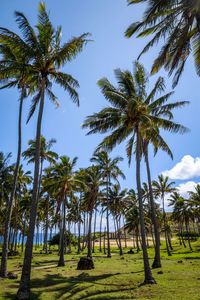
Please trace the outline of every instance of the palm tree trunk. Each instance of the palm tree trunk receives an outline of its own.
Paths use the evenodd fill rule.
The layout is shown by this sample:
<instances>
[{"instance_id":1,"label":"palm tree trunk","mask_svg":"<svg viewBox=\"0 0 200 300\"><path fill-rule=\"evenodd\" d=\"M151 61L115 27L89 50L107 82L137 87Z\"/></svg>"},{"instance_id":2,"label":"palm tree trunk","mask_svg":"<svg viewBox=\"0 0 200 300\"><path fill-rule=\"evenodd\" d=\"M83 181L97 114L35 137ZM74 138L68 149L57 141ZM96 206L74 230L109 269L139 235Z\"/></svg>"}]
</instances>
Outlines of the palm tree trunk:
<instances>
[{"instance_id":1,"label":"palm tree trunk","mask_svg":"<svg viewBox=\"0 0 200 300\"><path fill-rule=\"evenodd\" d=\"M140 250L139 243L139 237L138 239L139 235L139 231L137 227L136 230L136 240L137 252L141 251Z\"/></svg>"},{"instance_id":2,"label":"palm tree trunk","mask_svg":"<svg viewBox=\"0 0 200 300\"><path fill-rule=\"evenodd\" d=\"M171 253L169 249L167 237L166 224L167 226L166 221L166 215L164 207L164 195L162 196L163 208L163 215L164 229L165 237L166 247L168 255L169 256L171 256Z\"/></svg>"},{"instance_id":3,"label":"palm tree trunk","mask_svg":"<svg viewBox=\"0 0 200 300\"><path fill-rule=\"evenodd\" d=\"M87 256L88 258L92 258L92 247L91 232L92 216L92 209L89 214L89 218L88 231L88 251Z\"/></svg>"},{"instance_id":4,"label":"palm tree trunk","mask_svg":"<svg viewBox=\"0 0 200 300\"><path fill-rule=\"evenodd\" d=\"M160 250L160 237L157 220L155 208L155 203L154 203L152 187L151 180L151 176L149 164L148 153L148 146L147 146L144 153L145 157L146 166L147 172L148 181L149 193L150 204L151 210L151 215L154 228L155 240L155 254L154 261L152 265L152 268L159 268L161 267Z\"/></svg>"},{"instance_id":5,"label":"palm tree trunk","mask_svg":"<svg viewBox=\"0 0 200 300\"><path fill-rule=\"evenodd\" d=\"M81 244L80 240L81 240L80 236L81 222L81 192L80 195L78 206L78 247L77 254L80 254L81 248Z\"/></svg>"},{"instance_id":6,"label":"palm tree trunk","mask_svg":"<svg viewBox=\"0 0 200 300\"><path fill-rule=\"evenodd\" d=\"M60 232L61 237L60 254L58 265L59 266L65 266L64 258L65 246L65 230L66 224L65 226L66 221L65 223L66 217L66 208L65 204L66 200L64 195L63 204L63 223L62 221L63 227L61 233Z\"/></svg>"},{"instance_id":7,"label":"palm tree trunk","mask_svg":"<svg viewBox=\"0 0 200 300\"><path fill-rule=\"evenodd\" d=\"M171 241L170 235L171 234L167 233L168 243L171 250L173 250L172 244Z\"/></svg>"},{"instance_id":8,"label":"palm tree trunk","mask_svg":"<svg viewBox=\"0 0 200 300\"><path fill-rule=\"evenodd\" d=\"M22 239L21 250L23 254L24 248L24 243L25 229L25 224L26 226L25 220L23 226Z\"/></svg>"},{"instance_id":9,"label":"palm tree trunk","mask_svg":"<svg viewBox=\"0 0 200 300\"><path fill-rule=\"evenodd\" d=\"M101 234L102 226L103 212L103 207L102 209L100 223L100 244L99 251L102 252L101 245Z\"/></svg>"},{"instance_id":10,"label":"palm tree trunk","mask_svg":"<svg viewBox=\"0 0 200 300\"><path fill-rule=\"evenodd\" d=\"M108 190L110 182L109 176L107 176L107 192L106 190L107 196L107 207L106 212L107 216L106 214L107 224L107 257L110 258L111 258L110 243L109 228L109 203L108 194Z\"/></svg>"},{"instance_id":11,"label":"palm tree trunk","mask_svg":"<svg viewBox=\"0 0 200 300\"><path fill-rule=\"evenodd\" d=\"M154 279L150 268L148 255L146 243L145 234L145 228L143 211L143 207L142 194L140 178L140 171L141 151L141 139L139 131L137 127L137 137L136 156L136 177L138 194L139 206L140 223L141 231L142 243L143 255L144 269L145 273L145 277L144 284L154 284L156 283Z\"/></svg>"},{"instance_id":12,"label":"palm tree trunk","mask_svg":"<svg viewBox=\"0 0 200 300\"><path fill-rule=\"evenodd\" d=\"M95 242L95 235L96 227L96 223L97 209L95 212L94 226L93 240L93 246L92 253L95 253L95 248L94 250Z\"/></svg>"},{"instance_id":13,"label":"palm tree trunk","mask_svg":"<svg viewBox=\"0 0 200 300\"><path fill-rule=\"evenodd\" d=\"M117 229L118 232L118 236L119 244L120 255L123 255L121 243L121 239L120 224L120 216L119 219L119 223L117 219L116 220L117 225L118 229L117 227L118 231Z\"/></svg>"},{"instance_id":14,"label":"palm tree trunk","mask_svg":"<svg viewBox=\"0 0 200 300\"><path fill-rule=\"evenodd\" d=\"M17 295L18 299L30 299L30 282L31 266L33 246L33 240L34 236L35 224L37 214L38 200L38 185L39 177L40 155L40 149L41 131L41 127L42 119L44 104L44 95L46 79L43 77L41 85L41 96L37 124L36 145L35 162L34 174L33 191L31 203L30 218L28 234L27 238L26 247L22 272L20 284L19 289Z\"/></svg>"},{"instance_id":15,"label":"palm tree trunk","mask_svg":"<svg viewBox=\"0 0 200 300\"><path fill-rule=\"evenodd\" d=\"M18 148L17 159L14 174L14 179L12 188L8 205L8 210L7 212L5 225L4 238L2 253L1 261L0 276L4 278L7 277L7 262L8 248L10 225L13 203L15 195L16 188L18 177L20 163L21 155L21 125L22 113L23 101L26 95L26 91L24 86L21 92L20 104L19 109L18 130Z\"/></svg>"},{"instance_id":16,"label":"palm tree trunk","mask_svg":"<svg viewBox=\"0 0 200 300\"><path fill-rule=\"evenodd\" d=\"M191 246L189 234L188 226L188 222L185 221L186 231L186 232L188 236L187 238L189 247L192 252L193 250Z\"/></svg>"},{"instance_id":17,"label":"palm tree trunk","mask_svg":"<svg viewBox=\"0 0 200 300\"><path fill-rule=\"evenodd\" d=\"M49 211L49 195L47 198L47 202L46 217L45 231L44 240L44 249L46 254L48 254L47 240L48 238L48 228L49 224L48 219L49 215L48 217Z\"/></svg>"},{"instance_id":18,"label":"palm tree trunk","mask_svg":"<svg viewBox=\"0 0 200 300\"><path fill-rule=\"evenodd\" d=\"M104 254L106 254L105 240L106 236L106 227L104 230L104 238L103 242Z\"/></svg>"}]
</instances>

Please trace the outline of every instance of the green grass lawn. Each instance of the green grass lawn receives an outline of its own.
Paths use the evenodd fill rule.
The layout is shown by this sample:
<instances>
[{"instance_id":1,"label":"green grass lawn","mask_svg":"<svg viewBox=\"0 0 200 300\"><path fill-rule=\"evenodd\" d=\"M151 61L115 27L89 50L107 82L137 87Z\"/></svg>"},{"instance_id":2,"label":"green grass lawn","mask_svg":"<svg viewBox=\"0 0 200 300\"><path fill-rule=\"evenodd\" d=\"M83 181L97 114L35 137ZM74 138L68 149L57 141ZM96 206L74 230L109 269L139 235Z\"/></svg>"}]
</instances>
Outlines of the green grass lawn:
<instances>
[{"instance_id":1,"label":"green grass lawn","mask_svg":"<svg viewBox=\"0 0 200 300\"><path fill-rule=\"evenodd\" d=\"M156 285L141 285L144 279L142 253L136 254L125 254L121 258L115 248L113 250L113 255L111 259L99 257L103 253L99 253L97 249L94 258L95 269L88 271L77 271L77 262L71 263L77 260L81 257L76 255L75 251L65 256L66 261L70 262L64 267L54 267L46 269L34 269L37 267L56 264L58 260L57 252L47 255L34 251L33 258L33 265L31 285L32 294L31 299L73 299L96 299L100 300L113 299L190 299L200 299L200 242L196 242L192 244L194 249L192 253L188 248L179 247L178 242L174 244L174 249L172 257L168 257L163 244L161 248L162 265L162 269L156 269L152 271L157 283ZM17 280L0 280L0 299L14 299L18 288L20 277L20 272ZM9 258L8 265L8 270L19 272L23 261L23 257L16 257L14 258ZM150 264L152 260L154 253L153 248L149 248ZM163 274L157 274L162 270Z\"/></svg>"}]
</instances>

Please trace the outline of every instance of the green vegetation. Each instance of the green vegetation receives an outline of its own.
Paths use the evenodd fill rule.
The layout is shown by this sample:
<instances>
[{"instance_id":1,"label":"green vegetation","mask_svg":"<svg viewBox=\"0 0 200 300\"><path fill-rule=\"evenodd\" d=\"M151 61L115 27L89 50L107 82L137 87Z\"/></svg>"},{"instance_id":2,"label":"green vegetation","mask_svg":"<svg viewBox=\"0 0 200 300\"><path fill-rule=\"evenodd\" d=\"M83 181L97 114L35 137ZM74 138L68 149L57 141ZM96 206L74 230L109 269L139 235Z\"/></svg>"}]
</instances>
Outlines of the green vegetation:
<instances>
[{"instance_id":1,"label":"green vegetation","mask_svg":"<svg viewBox=\"0 0 200 300\"><path fill-rule=\"evenodd\" d=\"M135 61L133 72L119 68L114 71L117 83L116 87L105 77L98 81L98 85L109 106L87 117L82 127L88 130L87 134L106 134L91 156L91 165L75 170L78 157L71 158L66 155L61 156L50 149L56 141L52 138L48 143L41 132L44 107L46 103L46 95L56 106L60 106L52 90L55 83L68 92L69 96L75 104L79 105L78 80L60 70L79 54L88 41L88 32L61 45L61 27L54 28L51 22L44 3L39 3L38 21L37 26L32 27L22 12L15 12L16 21L21 32L20 36L6 28L0 27L0 89L17 87L20 92L18 135L18 148L16 164L10 166L9 157L0 151L0 224L5 224L0 230L0 235L4 237L1 247L0 291L2 299L13 299L17 296L18 300L40 299L199 299L200 290L199 286L200 248L199 240L200 226L200 185L196 185L195 191L188 191L188 198L182 197L174 186L176 182L168 182L169 178L158 174L158 181L151 179L149 144L153 147L155 155L160 148L173 158L170 148L161 135L163 131L183 134L189 130L174 120L173 109L185 106L189 101L168 102L173 92L165 93L165 79L159 76L152 89L148 90L149 76L140 61ZM171 74L175 71L174 87L178 82L192 47L198 75L200 71L200 8L199 1L170 1L128 0L129 5L146 1L148 5L143 21L131 25L125 34L129 37L139 30L141 36L156 34L141 54L145 53L161 36L168 38L152 68L152 73L157 72L163 65ZM22 140L22 114L23 100L33 95L30 111L27 119L27 123L38 108L38 114L35 139L29 141L28 148L22 154L28 163L34 163L34 173L24 171L21 164ZM111 158L108 152L126 140L126 154L130 165L134 155L136 164L134 165L137 190L121 189L119 178L126 179L119 166L124 157ZM169 194L172 213L168 214L165 210L165 195ZM142 160L145 164L148 183L142 181ZM98 216L100 216L100 231L96 234ZM114 232L110 232L110 220L114 223ZM131 243L135 253L127 253ZM75 239L71 232L71 226L78 235ZM77 261L84 264L79 268L85 271L77 270ZM16 274L21 276L21 280L10 278ZM154 200L159 199L162 203L162 209ZM94 259L95 269L89 270L89 264L93 266ZM106 217L106 225L103 229L103 217ZM60 231L53 238L51 233ZM48 165L44 169L44 160ZM40 229L43 235L41 239Z\"/></svg>"},{"instance_id":2,"label":"green vegetation","mask_svg":"<svg viewBox=\"0 0 200 300\"><path fill-rule=\"evenodd\" d=\"M53 250L51 254L39 254L39 249L33 253L32 274L32 290L31 299L68 299L72 300L85 299L164 299L199 299L200 287L199 285L200 277L199 271L200 267L200 242L194 244L194 251L190 252L189 248L184 249L178 245L177 240L173 244L174 249L172 252L173 256L169 259L163 243L161 246L161 252L162 268L153 270L153 275L158 284L155 285L141 286L143 279L143 273L142 252L135 254L124 254L123 257L117 255L114 248L112 248L112 258L107 260L106 256L98 257L103 254L98 252L98 248L96 246L94 258L95 269L88 271L77 271L77 261L80 256L75 254L75 249L69 254L65 255L65 259L66 263L65 267L56 267L58 259L57 255ZM15 280L8 280L0 281L0 299L15 299L16 292L19 284L19 279ZM20 271L23 260L21 256L8 259L8 270ZM148 250L151 263L153 260L154 252L151 247ZM43 266L47 266L55 265L46 269L36 269ZM161 270L164 274L158 274Z\"/></svg>"}]
</instances>

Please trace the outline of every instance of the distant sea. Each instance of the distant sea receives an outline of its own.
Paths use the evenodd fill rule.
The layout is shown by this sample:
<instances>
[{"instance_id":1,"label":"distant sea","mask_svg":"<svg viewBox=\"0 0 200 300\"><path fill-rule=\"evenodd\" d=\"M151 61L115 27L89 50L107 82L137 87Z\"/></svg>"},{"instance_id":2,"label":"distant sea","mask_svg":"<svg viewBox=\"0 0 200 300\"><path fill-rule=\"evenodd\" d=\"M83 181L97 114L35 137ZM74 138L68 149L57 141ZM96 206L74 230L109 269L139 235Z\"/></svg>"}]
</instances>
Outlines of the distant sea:
<instances>
[{"instance_id":1,"label":"distant sea","mask_svg":"<svg viewBox=\"0 0 200 300\"><path fill-rule=\"evenodd\" d=\"M39 243L42 244L43 244L44 238L44 233L39 233ZM22 236L21 238L18 234L18 237L17 242L20 243L22 242ZM35 233L33 243L36 244L36 235ZM0 243L4 242L3 241L3 236L0 236ZM47 240L50 240L50 233L48 233ZM24 239L24 243L26 243L27 238L25 235ZM51 237L52 235L52 237L56 235L58 233L52 233ZM76 234L74 234L75 237L79 237L78 236L77 232Z\"/></svg>"}]
</instances>

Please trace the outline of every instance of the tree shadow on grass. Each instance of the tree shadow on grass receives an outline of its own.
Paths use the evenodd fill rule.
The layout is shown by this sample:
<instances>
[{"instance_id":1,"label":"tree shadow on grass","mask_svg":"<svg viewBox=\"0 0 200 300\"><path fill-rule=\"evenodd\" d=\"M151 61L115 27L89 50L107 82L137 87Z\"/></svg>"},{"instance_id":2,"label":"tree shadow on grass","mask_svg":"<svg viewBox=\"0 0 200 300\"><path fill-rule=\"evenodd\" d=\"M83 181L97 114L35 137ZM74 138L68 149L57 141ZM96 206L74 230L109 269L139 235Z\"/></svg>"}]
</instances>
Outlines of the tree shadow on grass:
<instances>
[{"instance_id":1,"label":"tree shadow on grass","mask_svg":"<svg viewBox=\"0 0 200 300\"><path fill-rule=\"evenodd\" d=\"M47 288L48 293L54 293L57 295L54 297L60 299L63 295L65 299L73 299L74 296L76 296L76 299L86 299L94 297L99 300L114 299L129 299L119 293L123 292L127 292L136 289L139 285L139 284L133 288L130 288L130 285L125 285L114 283L103 283L98 281L107 279L111 277L119 274L120 273L113 274L91 275L87 273L81 273L80 275L73 277L65 277L59 274L47 274L43 280L39 279L33 279L31 282L31 286L34 290L42 287ZM40 297L40 293L35 293L34 297ZM118 293L121 295L111 295L114 293ZM33 299L43 299L41 298L30 298ZM82 283L87 283L87 285L82 285ZM80 298L77 297L80 292ZM130 299L134 299L133 297ZM103 288L106 287L106 289ZM46 290L43 291L46 292Z\"/></svg>"}]
</instances>

